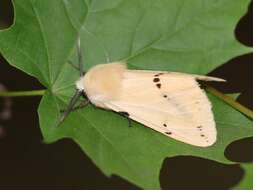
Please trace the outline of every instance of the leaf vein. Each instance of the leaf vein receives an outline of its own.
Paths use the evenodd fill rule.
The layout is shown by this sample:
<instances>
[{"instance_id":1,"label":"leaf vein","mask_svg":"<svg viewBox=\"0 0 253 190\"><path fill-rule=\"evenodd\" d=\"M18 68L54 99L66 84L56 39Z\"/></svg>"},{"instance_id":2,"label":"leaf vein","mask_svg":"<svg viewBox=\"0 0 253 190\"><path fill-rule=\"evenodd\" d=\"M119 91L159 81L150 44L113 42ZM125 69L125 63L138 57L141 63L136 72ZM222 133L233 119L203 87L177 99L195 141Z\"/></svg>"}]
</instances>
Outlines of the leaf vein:
<instances>
[{"instance_id":1,"label":"leaf vein","mask_svg":"<svg viewBox=\"0 0 253 190\"><path fill-rule=\"evenodd\" d=\"M45 36L44 37L44 32L45 32L43 27L42 20L41 22L39 14L33 3L30 0L30 4L31 3L34 14L37 19L39 28L40 28L40 34L42 38L45 50L46 50L47 63L47 67L49 76L49 83L52 84L52 70L51 66L50 62L51 64L51 59L49 53L48 43Z\"/></svg>"}]
</instances>

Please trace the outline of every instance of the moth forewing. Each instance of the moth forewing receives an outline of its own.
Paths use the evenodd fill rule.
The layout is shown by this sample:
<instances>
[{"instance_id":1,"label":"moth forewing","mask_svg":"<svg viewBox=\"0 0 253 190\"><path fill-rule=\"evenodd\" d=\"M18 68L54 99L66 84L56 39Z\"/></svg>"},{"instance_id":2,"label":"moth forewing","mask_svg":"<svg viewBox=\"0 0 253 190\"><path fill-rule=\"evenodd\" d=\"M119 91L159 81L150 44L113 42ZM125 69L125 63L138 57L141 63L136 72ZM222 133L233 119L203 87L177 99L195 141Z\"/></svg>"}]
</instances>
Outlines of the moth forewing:
<instances>
[{"instance_id":1,"label":"moth forewing","mask_svg":"<svg viewBox=\"0 0 253 190\"><path fill-rule=\"evenodd\" d=\"M98 65L90 69L85 76L81 77L76 84L77 88L81 91L85 91L86 95L93 104L100 107L118 112L125 112L132 119L167 136L192 145L204 147L209 146L215 143L217 134L211 104L203 90L201 90L196 80L217 81L225 81L222 79L212 77L179 73L159 71L128 70L125 63L119 62L111 63Z\"/></svg>"}]
</instances>

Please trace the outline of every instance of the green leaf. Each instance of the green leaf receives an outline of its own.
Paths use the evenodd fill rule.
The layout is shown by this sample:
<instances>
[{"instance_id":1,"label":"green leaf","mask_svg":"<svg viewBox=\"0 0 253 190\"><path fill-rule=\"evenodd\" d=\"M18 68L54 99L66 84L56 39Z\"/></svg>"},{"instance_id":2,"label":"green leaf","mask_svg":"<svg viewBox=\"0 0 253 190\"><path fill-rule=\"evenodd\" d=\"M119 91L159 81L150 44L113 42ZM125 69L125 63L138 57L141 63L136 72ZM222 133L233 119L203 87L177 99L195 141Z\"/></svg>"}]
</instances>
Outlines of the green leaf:
<instances>
[{"instance_id":1,"label":"green leaf","mask_svg":"<svg viewBox=\"0 0 253 190\"><path fill-rule=\"evenodd\" d=\"M64 108L69 99L74 92L74 81L78 79L78 72L66 62L71 59L75 60L75 45L78 33L80 33L86 70L97 64L123 59L128 60L130 68L177 71L199 74L206 74L235 56L252 51L252 49L241 45L234 37L234 29L237 23L246 11L250 0L210 0L206 1L200 0L191 1L181 0L105 0L101 1L89 0L19 0L14 3L16 16L15 24L9 29L0 32L0 51L10 64L37 78L48 89L39 106L40 125L45 141L50 143L65 137L73 139L106 175L117 174L145 189L159 189L159 176L160 168L165 157L172 157L178 155L191 155L228 163L230 162L224 157L224 150L228 144L235 140L253 135L253 122L215 97L210 95L217 124L218 134L218 142L210 148L199 148L170 139L135 122L133 127L129 129L127 120L112 112L99 109L92 106L72 113L65 121L61 127L57 128L55 124L59 121L60 110Z\"/></svg>"},{"instance_id":2,"label":"green leaf","mask_svg":"<svg viewBox=\"0 0 253 190\"><path fill-rule=\"evenodd\" d=\"M253 177L253 164L251 163L245 163L247 164L242 164L241 166L244 170L245 174L244 172L244 176L243 178L240 182L240 183L236 185L236 186L231 189L234 190L243 190L252 189L253 187L252 181Z\"/></svg>"},{"instance_id":3,"label":"green leaf","mask_svg":"<svg viewBox=\"0 0 253 190\"><path fill-rule=\"evenodd\" d=\"M240 93L232 93L234 94L229 94L229 96L235 99L236 99L242 94Z\"/></svg>"}]
</instances>

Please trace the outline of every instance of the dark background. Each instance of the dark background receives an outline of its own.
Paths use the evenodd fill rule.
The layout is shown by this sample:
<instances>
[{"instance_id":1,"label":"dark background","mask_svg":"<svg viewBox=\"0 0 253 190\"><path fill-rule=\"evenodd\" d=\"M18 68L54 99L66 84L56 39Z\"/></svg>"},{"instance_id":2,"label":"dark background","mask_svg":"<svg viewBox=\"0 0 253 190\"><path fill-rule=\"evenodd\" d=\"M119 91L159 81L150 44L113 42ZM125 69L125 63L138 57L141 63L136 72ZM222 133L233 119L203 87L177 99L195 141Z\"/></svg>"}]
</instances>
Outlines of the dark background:
<instances>
[{"instance_id":1,"label":"dark background","mask_svg":"<svg viewBox=\"0 0 253 190\"><path fill-rule=\"evenodd\" d=\"M57 189L66 190L103 189L118 190L125 189L129 190L140 189L123 179L117 176L107 177L98 169L79 147L70 140L62 140L53 144L47 145L42 143L42 136L38 124L37 108L40 101L40 97L23 97L21 98L11 98L12 104L6 103L6 99L0 99L0 118L5 107L11 115L11 118L5 117L0 120L0 189L8 190L17 189L23 189L30 190L34 189L43 190ZM244 172L239 165L227 165L199 158L187 156L179 156L174 158L165 159L161 170L160 181L162 188L168 190L195 189L226 190L238 183L243 178ZM229 81L225 84L220 84L215 87L224 92L229 93L242 92L237 101L250 108L253 109L253 82L253 53L234 58L221 67L211 73L216 76L222 76ZM35 79L7 64L5 60L0 55L0 84L3 84L9 91L39 89L43 88ZM252 148L253 144L253 138L248 138L233 143L229 145L225 152L226 157L231 160L238 162L253 162ZM235 31L236 37L242 44L249 46L253 46L253 1L248 12L240 21L237 26ZM13 10L10 0L0 0L0 28L7 28L13 21Z\"/></svg>"}]
</instances>

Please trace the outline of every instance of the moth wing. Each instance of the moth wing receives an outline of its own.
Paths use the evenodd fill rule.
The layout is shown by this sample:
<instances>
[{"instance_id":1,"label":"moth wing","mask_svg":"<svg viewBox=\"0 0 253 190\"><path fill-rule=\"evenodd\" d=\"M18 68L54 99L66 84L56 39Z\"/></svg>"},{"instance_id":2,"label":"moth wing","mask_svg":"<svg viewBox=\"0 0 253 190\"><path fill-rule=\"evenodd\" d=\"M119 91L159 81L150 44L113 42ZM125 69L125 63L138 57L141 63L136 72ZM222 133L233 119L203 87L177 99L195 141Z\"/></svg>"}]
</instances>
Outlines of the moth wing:
<instances>
[{"instance_id":1,"label":"moth wing","mask_svg":"<svg viewBox=\"0 0 253 190\"><path fill-rule=\"evenodd\" d=\"M205 80L216 80L216 78L178 73L159 73L147 71L141 71L127 70L124 75L119 96L116 100L105 102L106 107L107 107L118 112L127 112L130 118L165 135L175 139L192 145L204 147L212 145L216 140L216 133L215 123L212 112L210 103L204 91L200 89L196 79L202 78Z\"/></svg>"}]
</instances>

